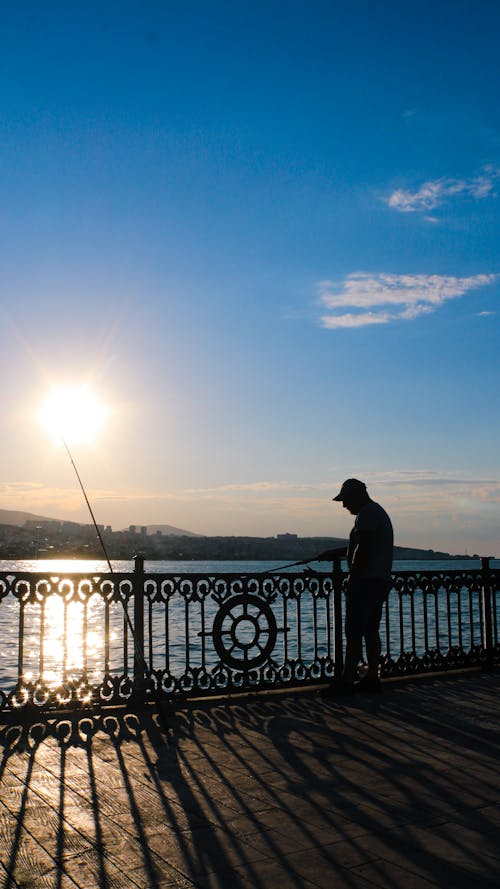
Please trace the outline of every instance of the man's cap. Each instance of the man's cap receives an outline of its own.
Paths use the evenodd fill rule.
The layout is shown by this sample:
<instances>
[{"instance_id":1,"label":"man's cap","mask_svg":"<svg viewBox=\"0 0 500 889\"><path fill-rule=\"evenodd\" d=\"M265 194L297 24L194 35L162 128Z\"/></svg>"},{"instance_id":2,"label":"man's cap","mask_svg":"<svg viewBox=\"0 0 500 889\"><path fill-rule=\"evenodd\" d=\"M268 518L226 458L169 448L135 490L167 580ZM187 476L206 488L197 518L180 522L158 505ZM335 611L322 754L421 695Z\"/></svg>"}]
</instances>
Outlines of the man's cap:
<instances>
[{"instance_id":1,"label":"man's cap","mask_svg":"<svg viewBox=\"0 0 500 889\"><path fill-rule=\"evenodd\" d=\"M338 495L332 499L335 501L343 501L350 496L366 495L367 491L365 483L355 478L345 480Z\"/></svg>"}]
</instances>

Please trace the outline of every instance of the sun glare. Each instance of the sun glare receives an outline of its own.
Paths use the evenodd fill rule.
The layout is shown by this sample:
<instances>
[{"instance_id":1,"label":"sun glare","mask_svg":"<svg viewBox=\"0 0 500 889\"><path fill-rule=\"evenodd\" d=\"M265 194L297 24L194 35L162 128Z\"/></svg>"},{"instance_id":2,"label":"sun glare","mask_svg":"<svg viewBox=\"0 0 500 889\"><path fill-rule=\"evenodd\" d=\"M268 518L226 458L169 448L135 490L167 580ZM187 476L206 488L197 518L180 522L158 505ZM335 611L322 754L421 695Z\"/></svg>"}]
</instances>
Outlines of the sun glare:
<instances>
[{"instance_id":1,"label":"sun glare","mask_svg":"<svg viewBox=\"0 0 500 889\"><path fill-rule=\"evenodd\" d=\"M94 395L87 385L54 388L38 412L38 419L45 431L57 442L65 441L69 443L92 443L97 438L107 414L107 409Z\"/></svg>"}]
</instances>

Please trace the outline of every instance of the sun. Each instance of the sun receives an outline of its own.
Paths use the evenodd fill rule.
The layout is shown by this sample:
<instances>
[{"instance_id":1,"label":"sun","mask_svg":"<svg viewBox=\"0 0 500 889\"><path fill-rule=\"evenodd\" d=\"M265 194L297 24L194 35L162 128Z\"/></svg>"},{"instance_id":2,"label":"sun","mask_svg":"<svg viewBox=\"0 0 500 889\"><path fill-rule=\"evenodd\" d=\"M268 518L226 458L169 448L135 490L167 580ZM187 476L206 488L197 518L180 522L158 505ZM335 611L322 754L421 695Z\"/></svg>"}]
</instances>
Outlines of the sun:
<instances>
[{"instance_id":1,"label":"sun","mask_svg":"<svg viewBox=\"0 0 500 889\"><path fill-rule=\"evenodd\" d=\"M44 429L56 442L77 443L91 443L95 441L108 414L108 410L93 393L88 385L73 386L58 386L53 389L38 411L38 419Z\"/></svg>"}]
</instances>

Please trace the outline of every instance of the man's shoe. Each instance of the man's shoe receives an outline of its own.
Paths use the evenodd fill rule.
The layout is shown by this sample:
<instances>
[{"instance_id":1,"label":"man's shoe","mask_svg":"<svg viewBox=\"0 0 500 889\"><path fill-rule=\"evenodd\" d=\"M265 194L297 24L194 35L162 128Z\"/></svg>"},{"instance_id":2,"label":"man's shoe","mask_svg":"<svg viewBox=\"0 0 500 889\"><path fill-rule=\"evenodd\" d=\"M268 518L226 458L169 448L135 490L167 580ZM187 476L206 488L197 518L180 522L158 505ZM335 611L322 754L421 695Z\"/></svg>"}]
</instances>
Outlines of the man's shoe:
<instances>
[{"instance_id":1,"label":"man's shoe","mask_svg":"<svg viewBox=\"0 0 500 889\"><path fill-rule=\"evenodd\" d=\"M322 698L328 699L332 699L344 697L348 697L354 694L356 689L354 683L349 683L342 681L334 681L328 688L321 691L320 694Z\"/></svg>"},{"instance_id":2,"label":"man's shoe","mask_svg":"<svg viewBox=\"0 0 500 889\"><path fill-rule=\"evenodd\" d=\"M376 678L365 677L355 684L356 691L365 692L376 693L380 693L382 690L382 685L380 679Z\"/></svg>"}]
</instances>

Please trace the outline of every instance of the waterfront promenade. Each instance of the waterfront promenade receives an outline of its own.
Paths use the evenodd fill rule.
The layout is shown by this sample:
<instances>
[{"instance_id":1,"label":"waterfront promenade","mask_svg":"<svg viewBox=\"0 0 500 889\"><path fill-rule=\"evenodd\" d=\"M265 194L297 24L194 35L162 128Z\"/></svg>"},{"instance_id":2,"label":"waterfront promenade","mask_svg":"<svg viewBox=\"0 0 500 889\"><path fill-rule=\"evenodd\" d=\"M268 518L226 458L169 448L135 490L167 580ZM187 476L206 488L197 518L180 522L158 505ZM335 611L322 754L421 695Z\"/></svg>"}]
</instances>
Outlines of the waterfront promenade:
<instances>
[{"instance_id":1,"label":"waterfront promenade","mask_svg":"<svg viewBox=\"0 0 500 889\"><path fill-rule=\"evenodd\" d=\"M136 714L117 711L77 717L63 716L30 727L4 722L0 727L0 886L28 889L138 889L166 889L170 887L223 887L229 889L309 889L447 887L474 889L500 885L500 671L387 682L382 696L357 696L337 702L323 700L314 690L190 703L168 719L168 732L159 729L153 709Z\"/></svg>"}]
</instances>

